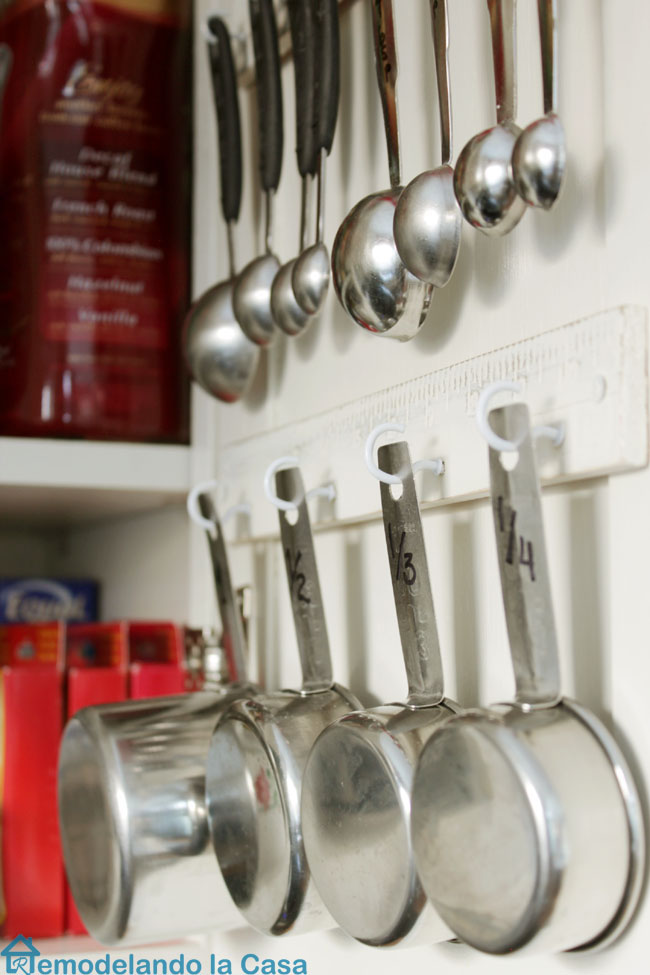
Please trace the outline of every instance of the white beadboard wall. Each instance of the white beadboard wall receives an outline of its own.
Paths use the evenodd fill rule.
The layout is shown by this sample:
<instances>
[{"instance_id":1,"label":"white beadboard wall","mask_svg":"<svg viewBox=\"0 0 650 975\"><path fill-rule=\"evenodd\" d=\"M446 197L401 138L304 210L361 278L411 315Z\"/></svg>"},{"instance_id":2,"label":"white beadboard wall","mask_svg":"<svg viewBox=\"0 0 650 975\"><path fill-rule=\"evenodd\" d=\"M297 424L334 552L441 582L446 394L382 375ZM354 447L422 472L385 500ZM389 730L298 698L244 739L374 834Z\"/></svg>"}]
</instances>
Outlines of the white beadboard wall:
<instances>
[{"instance_id":1,"label":"white beadboard wall","mask_svg":"<svg viewBox=\"0 0 650 975\"><path fill-rule=\"evenodd\" d=\"M285 430L290 446L292 425L366 396L382 393L389 405L392 387L620 305L650 306L649 246L650 200L646 187L650 140L645 94L650 90L650 64L643 39L650 37L650 6L636 0L559 0L560 109L570 149L566 191L552 214L529 212L516 230L505 239L488 239L465 227L458 266L448 287L436 293L425 327L405 346L367 335L346 319L332 292L321 320L301 340L279 339L265 360L254 388L243 404L221 407L194 390L193 475L198 479L219 473L221 461L247 440ZM650 531L650 474L646 469L547 488L544 505L565 690L591 707L615 729L644 783L650 781L650 725L648 714L650 622L646 560ZM464 705L508 698L512 686L488 505L481 499L427 509L424 520L448 689ZM337 677L370 703L393 698L404 682L381 527L377 521L336 527L335 521L315 536ZM597 975L646 972L650 953L650 906L646 898L631 929L614 947L594 955L483 957L458 944L384 952L360 947L337 931L275 941L246 930L210 936L207 946L219 956L255 951L261 956L306 957L311 975L353 975L363 966L383 975L404 964L417 975L431 971L554 975L586 969ZM374 72L368 0L355 0L342 15L342 93L338 131L328 170L327 239L330 245L339 222L358 198L388 184L382 122ZM246 542L246 526L230 526L235 581L254 583L253 667L268 683L297 684L299 677L295 640L277 545L273 540ZM427 0L395 0L404 182L439 160L439 139ZM488 18L484 0L448 0L455 152L471 135L494 122ZM196 103L195 294L226 274L225 240L218 207L216 138L205 51L196 31ZM299 183L294 164L293 80L289 63L283 72L286 134L283 176L277 203L276 247L282 261L296 253ZM541 114L541 88L535 0L518 0L519 121L525 125ZM242 92L245 180L242 216L236 236L239 264L251 258L261 245L260 197L255 188L253 92ZM212 586L203 537L197 530L190 535L190 614L195 623L212 618ZM331 455L308 471L314 483L327 474L343 489L347 478L365 476L367 493L379 498L376 482ZM233 29L246 24L246 0L197 0L197 20L216 10L226 14ZM223 483L220 507L245 499L241 483ZM475 447L477 464L484 464L484 447L477 434ZM597 424L586 436L599 438Z\"/></svg>"}]
</instances>

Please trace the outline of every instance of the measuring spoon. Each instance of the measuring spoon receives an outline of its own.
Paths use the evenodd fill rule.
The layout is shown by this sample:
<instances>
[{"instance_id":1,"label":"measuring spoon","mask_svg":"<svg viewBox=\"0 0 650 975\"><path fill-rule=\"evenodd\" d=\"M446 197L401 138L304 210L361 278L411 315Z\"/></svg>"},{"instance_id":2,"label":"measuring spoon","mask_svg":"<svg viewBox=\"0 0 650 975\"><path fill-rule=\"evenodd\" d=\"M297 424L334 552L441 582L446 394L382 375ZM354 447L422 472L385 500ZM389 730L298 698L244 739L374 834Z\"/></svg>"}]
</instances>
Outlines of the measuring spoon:
<instances>
[{"instance_id":1,"label":"measuring spoon","mask_svg":"<svg viewBox=\"0 0 650 975\"><path fill-rule=\"evenodd\" d=\"M516 702L454 716L424 747L416 772L412 800L412 831L419 872L426 891L442 918L460 939L483 952L502 955L526 947L542 952L605 946L625 928L639 900L645 859L645 836L638 792L631 772L613 736L589 710L560 695L558 659L538 483L527 406L517 403L491 412L491 424L496 434L519 445L514 468L507 470L498 451L489 449L491 494L500 576L516 685Z\"/></svg>"},{"instance_id":2,"label":"measuring spoon","mask_svg":"<svg viewBox=\"0 0 650 975\"><path fill-rule=\"evenodd\" d=\"M543 83L544 117L532 123L519 135L513 151L512 163L515 182L518 193L530 205L548 210L553 206L558 197L562 187L566 169L566 150L564 130L557 113L557 0L538 0L538 7Z\"/></svg>"},{"instance_id":3,"label":"measuring spoon","mask_svg":"<svg viewBox=\"0 0 650 975\"><path fill-rule=\"evenodd\" d=\"M249 10L255 56L259 134L260 181L265 200L265 253L248 263L236 280L233 292L233 306L236 318L244 332L251 340L262 346L270 345L277 333L271 309L271 286L280 266L278 259L272 251L273 202L279 183L282 165L283 135L282 95L277 30L272 0L249 0Z\"/></svg>"},{"instance_id":4,"label":"measuring spoon","mask_svg":"<svg viewBox=\"0 0 650 975\"><path fill-rule=\"evenodd\" d=\"M307 213L310 189L317 168L318 154L315 139L316 62L319 36L317 30L312 0L289 0L288 7L294 67L296 115L296 151L298 171L302 179L302 188L299 253L305 248ZM294 257L279 269L271 288L271 308L274 321L283 331L291 336L299 335L311 320L311 315L299 305L293 290L292 276L296 261Z\"/></svg>"},{"instance_id":5,"label":"measuring spoon","mask_svg":"<svg viewBox=\"0 0 650 975\"><path fill-rule=\"evenodd\" d=\"M367 196L352 209L339 228L333 244L332 265L334 286L340 302L356 323L374 334L406 341L415 336L424 322L433 294L433 287L412 275L401 261L395 243L393 232L394 213L401 192L400 155L397 114L396 87L398 70L393 23L393 9L391 0L372 0L375 61L383 112L389 163L390 188Z\"/></svg>"},{"instance_id":6,"label":"measuring spoon","mask_svg":"<svg viewBox=\"0 0 650 975\"><path fill-rule=\"evenodd\" d=\"M419 278L437 287L443 287L448 281L454 269L460 248L462 219L453 187L451 128L451 105L449 84L447 0L431 0L431 10L441 129L442 165L434 170L420 174L403 190L396 207L394 221L394 232L397 249L407 268Z\"/></svg>"},{"instance_id":7,"label":"measuring spoon","mask_svg":"<svg viewBox=\"0 0 650 975\"><path fill-rule=\"evenodd\" d=\"M91 935L104 944L145 944L235 924L238 917L214 859L210 841L204 792L205 768L211 734L219 716L233 700L259 690L245 679L246 647L242 620L235 599L221 527L209 496L199 496L201 514L212 522L214 535L207 533L222 624L222 641L228 660L232 683L222 690L85 707L68 722L61 744L58 775L59 819L66 873L77 908Z\"/></svg>"},{"instance_id":8,"label":"measuring spoon","mask_svg":"<svg viewBox=\"0 0 650 975\"><path fill-rule=\"evenodd\" d=\"M239 217L242 187L241 140L237 85L229 34L224 22L217 16L208 19L208 28L213 39L208 44L213 90L218 122L221 186L221 206L227 229L229 264L229 278L211 287L193 303L184 322L182 342L184 355L192 377L205 391L225 402L235 402L245 394L255 374L259 358L259 347L244 334L235 317L232 302L235 273L233 228Z\"/></svg>"},{"instance_id":9,"label":"measuring spoon","mask_svg":"<svg viewBox=\"0 0 650 975\"><path fill-rule=\"evenodd\" d=\"M293 268L292 284L297 302L306 312L315 315L319 312L326 298L330 276L330 263L328 250L323 240L325 207L325 179L326 161L331 149L336 127L340 89L338 0L315 0L317 26L320 42L317 54L318 62L317 147L320 154L318 172L317 225L316 242L302 251Z\"/></svg>"},{"instance_id":10,"label":"measuring spoon","mask_svg":"<svg viewBox=\"0 0 650 975\"><path fill-rule=\"evenodd\" d=\"M497 113L497 125L476 135L466 144L458 158L454 174L454 191L464 217L471 225L489 235L503 235L511 231L521 219L526 209L516 190L512 169L512 154L516 140L521 130L514 122L515 110L515 0L488 0L491 29Z\"/></svg>"},{"instance_id":11,"label":"measuring spoon","mask_svg":"<svg viewBox=\"0 0 650 975\"><path fill-rule=\"evenodd\" d=\"M459 708L444 697L440 652L420 515L407 443L383 445L377 452L382 469L401 478L402 496L394 498L391 485L381 483L381 499L393 590L409 690L408 703L388 705L345 715L330 725L314 743L305 769L302 804L303 831L307 858L317 888L336 922L358 941L375 946L437 942L454 936L429 904L417 874L410 833L410 797L414 767L422 747L439 725Z\"/></svg>"},{"instance_id":12,"label":"measuring spoon","mask_svg":"<svg viewBox=\"0 0 650 975\"><path fill-rule=\"evenodd\" d=\"M263 695L239 702L227 710L215 728L207 760L206 791L213 846L227 886L237 907L252 926L265 933L278 935L335 926L313 885L305 857L300 816L300 798L303 768L311 745L323 728L346 712L362 707L351 693L332 681L329 644L304 489L299 469L293 468L276 473L276 491L281 498L297 503L295 524L291 512L280 512L280 532L303 675L303 688Z\"/></svg>"}]
</instances>

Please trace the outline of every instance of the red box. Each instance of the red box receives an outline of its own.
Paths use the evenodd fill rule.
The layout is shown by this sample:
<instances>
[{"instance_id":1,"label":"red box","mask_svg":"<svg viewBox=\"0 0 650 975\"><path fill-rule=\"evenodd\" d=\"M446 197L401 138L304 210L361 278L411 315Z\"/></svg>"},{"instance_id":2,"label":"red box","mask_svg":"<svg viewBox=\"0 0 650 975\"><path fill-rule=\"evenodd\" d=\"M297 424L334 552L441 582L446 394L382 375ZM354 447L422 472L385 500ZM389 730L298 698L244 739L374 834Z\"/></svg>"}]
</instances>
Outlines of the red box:
<instances>
[{"instance_id":1,"label":"red box","mask_svg":"<svg viewBox=\"0 0 650 975\"><path fill-rule=\"evenodd\" d=\"M174 624L166 622L130 622L128 626L129 692L130 698L143 698L185 693L184 640L182 629Z\"/></svg>"},{"instance_id":2,"label":"red box","mask_svg":"<svg viewBox=\"0 0 650 975\"><path fill-rule=\"evenodd\" d=\"M82 708L126 699L128 691L126 633L124 624L77 624L68 626L66 653L67 675L67 718L71 717ZM66 931L75 934L85 934L86 930L74 903L71 892L67 889L67 916Z\"/></svg>"},{"instance_id":3,"label":"red box","mask_svg":"<svg viewBox=\"0 0 650 975\"><path fill-rule=\"evenodd\" d=\"M2 698L2 842L2 936L7 939L26 932L31 937L49 937L61 935L64 929L64 874L58 826L56 792L58 750L63 724L63 667L64 625L56 624L0 626L0 686Z\"/></svg>"}]
</instances>

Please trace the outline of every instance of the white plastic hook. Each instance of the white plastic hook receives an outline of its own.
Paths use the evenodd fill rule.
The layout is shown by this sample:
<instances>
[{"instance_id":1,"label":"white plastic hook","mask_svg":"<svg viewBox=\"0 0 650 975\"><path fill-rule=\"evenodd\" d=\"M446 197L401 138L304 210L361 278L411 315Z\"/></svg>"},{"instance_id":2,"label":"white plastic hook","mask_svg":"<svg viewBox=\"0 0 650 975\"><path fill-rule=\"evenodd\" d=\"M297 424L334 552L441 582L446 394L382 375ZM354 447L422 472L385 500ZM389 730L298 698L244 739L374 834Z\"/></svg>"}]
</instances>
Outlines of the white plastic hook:
<instances>
[{"instance_id":1,"label":"white plastic hook","mask_svg":"<svg viewBox=\"0 0 650 975\"><path fill-rule=\"evenodd\" d=\"M299 504L294 501L287 501L278 497L273 489L273 479L278 470L299 466L298 458L294 456L282 456L272 463L267 470L264 477L264 490L267 498L274 506L283 511L287 512L296 510ZM336 488L332 482L312 489L306 493L305 500L309 501L312 497L321 496L333 501L336 497Z\"/></svg>"},{"instance_id":2,"label":"white plastic hook","mask_svg":"<svg viewBox=\"0 0 650 975\"><path fill-rule=\"evenodd\" d=\"M204 517L201 513L199 507L199 495L210 493L217 489L219 484L215 479L197 484L188 494L186 504L189 517L199 527L206 531L214 539L217 535L216 526L212 520ZM231 506L224 513L220 520L223 527L235 514L251 515L251 506L247 503L240 503Z\"/></svg>"},{"instance_id":3,"label":"white plastic hook","mask_svg":"<svg viewBox=\"0 0 650 975\"><path fill-rule=\"evenodd\" d=\"M513 441L502 438L495 433L489 423L488 415L490 402L497 393L511 391L519 394L522 390L520 383L509 381L498 381L485 386L480 394L476 411L477 424L481 433L490 446L495 450L501 452L514 452L518 450L519 444ZM556 447L563 443L565 434L564 424L559 423L555 425L540 425L533 428L531 432L535 439L542 437L550 439Z\"/></svg>"},{"instance_id":4,"label":"white plastic hook","mask_svg":"<svg viewBox=\"0 0 650 975\"><path fill-rule=\"evenodd\" d=\"M383 434L389 432L405 433L406 428L402 423L381 423L373 429L366 440L365 449L365 460L369 471L375 478L386 484L400 484L401 480L398 475L389 474L381 470L374 461L374 452L377 439ZM444 462L440 458L433 460L423 460L417 461L411 466L414 473L425 468L431 471L437 476L443 475L445 467Z\"/></svg>"}]
</instances>

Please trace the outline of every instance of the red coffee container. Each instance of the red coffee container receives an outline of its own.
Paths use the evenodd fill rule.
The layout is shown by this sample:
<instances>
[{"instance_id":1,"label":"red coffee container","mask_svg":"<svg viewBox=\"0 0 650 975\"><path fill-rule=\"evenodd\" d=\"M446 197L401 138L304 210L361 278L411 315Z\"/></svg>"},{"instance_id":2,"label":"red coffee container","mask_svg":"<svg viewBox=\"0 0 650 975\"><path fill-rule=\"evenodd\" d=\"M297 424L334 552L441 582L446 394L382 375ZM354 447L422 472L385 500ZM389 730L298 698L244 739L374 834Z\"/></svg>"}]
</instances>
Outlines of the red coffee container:
<instances>
[{"instance_id":1,"label":"red coffee container","mask_svg":"<svg viewBox=\"0 0 650 975\"><path fill-rule=\"evenodd\" d=\"M10 46L14 61L4 95L0 134L0 434L81 437L185 443L188 437L188 386L180 353L180 330L189 297L191 133L190 0L108 0L99 4L88 0L9 0L0 19L0 42Z\"/></svg>"}]
</instances>

